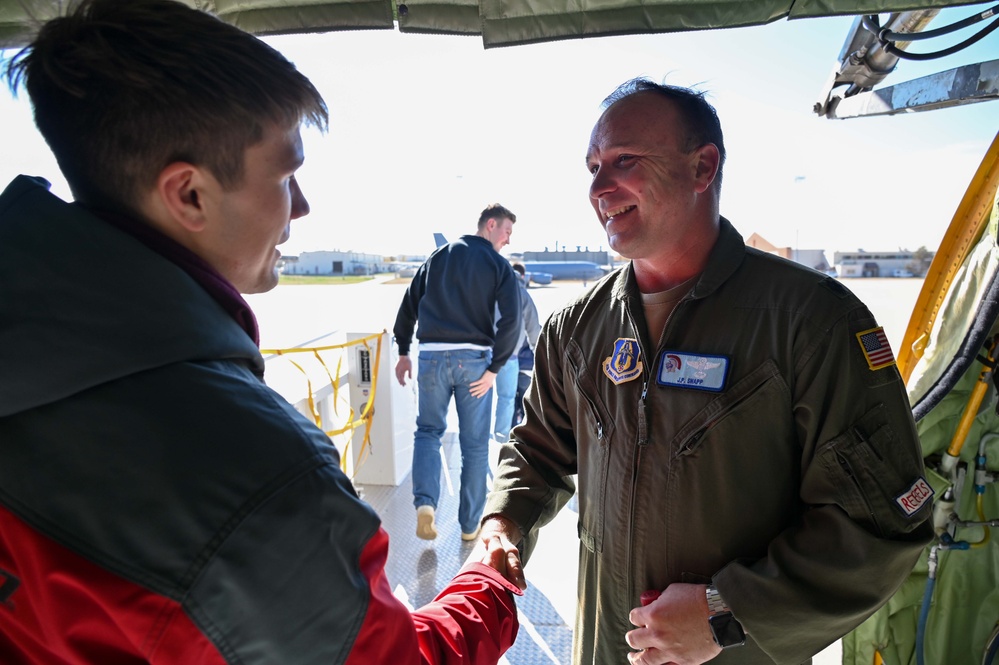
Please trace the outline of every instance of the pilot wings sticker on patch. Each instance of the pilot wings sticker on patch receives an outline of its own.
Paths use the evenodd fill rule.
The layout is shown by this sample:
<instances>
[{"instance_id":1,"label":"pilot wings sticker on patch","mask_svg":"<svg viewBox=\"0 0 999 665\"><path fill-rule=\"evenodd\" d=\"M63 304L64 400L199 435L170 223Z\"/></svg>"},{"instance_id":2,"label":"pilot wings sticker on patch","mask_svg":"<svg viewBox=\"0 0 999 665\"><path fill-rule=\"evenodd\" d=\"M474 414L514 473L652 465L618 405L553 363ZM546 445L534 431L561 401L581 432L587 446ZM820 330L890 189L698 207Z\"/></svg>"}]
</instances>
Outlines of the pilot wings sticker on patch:
<instances>
[{"instance_id":1,"label":"pilot wings sticker on patch","mask_svg":"<svg viewBox=\"0 0 999 665\"><path fill-rule=\"evenodd\" d=\"M719 392L723 390L729 369L730 359L724 356L694 354L671 351L666 351L660 356L659 370L657 374L657 381L659 385Z\"/></svg>"},{"instance_id":2,"label":"pilot wings sticker on patch","mask_svg":"<svg viewBox=\"0 0 999 665\"><path fill-rule=\"evenodd\" d=\"M637 339L631 338L619 338L615 341L612 355L604 360L602 365L605 375L616 385L635 379L641 375L643 365L640 359L641 352Z\"/></svg>"}]
</instances>

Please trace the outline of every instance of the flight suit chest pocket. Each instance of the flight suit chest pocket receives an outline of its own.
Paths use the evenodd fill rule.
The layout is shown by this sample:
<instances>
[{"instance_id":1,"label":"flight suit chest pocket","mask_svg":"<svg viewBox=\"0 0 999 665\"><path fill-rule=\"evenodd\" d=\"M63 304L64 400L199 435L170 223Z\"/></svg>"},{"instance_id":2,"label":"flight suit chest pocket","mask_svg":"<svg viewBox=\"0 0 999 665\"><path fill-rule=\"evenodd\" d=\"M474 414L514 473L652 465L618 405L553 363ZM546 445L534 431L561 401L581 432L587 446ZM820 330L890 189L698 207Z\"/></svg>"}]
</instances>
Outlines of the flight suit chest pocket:
<instances>
[{"instance_id":1,"label":"flight suit chest pocket","mask_svg":"<svg viewBox=\"0 0 999 665\"><path fill-rule=\"evenodd\" d=\"M780 375L776 364L771 360L767 360L701 409L674 436L671 446L677 457L687 456L711 439L733 442L755 438L772 439L785 436L787 424L772 417L773 413L790 414L790 394Z\"/></svg>"},{"instance_id":2,"label":"flight suit chest pocket","mask_svg":"<svg viewBox=\"0 0 999 665\"><path fill-rule=\"evenodd\" d=\"M830 498L844 509L850 517L881 538L909 532L921 524L931 508L933 491L924 479L920 458L892 430L883 404L874 407L843 433L821 448L816 460L827 478L823 483Z\"/></svg>"},{"instance_id":3,"label":"flight suit chest pocket","mask_svg":"<svg viewBox=\"0 0 999 665\"><path fill-rule=\"evenodd\" d=\"M579 537L584 546L595 552L602 551L608 472L610 464L610 443L615 427L611 414L606 405L594 375L595 370L588 365L580 348L573 340L569 342L566 352L567 368L566 385L570 386L566 396L576 438L577 456L579 511Z\"/></svg>"}]
</instances>

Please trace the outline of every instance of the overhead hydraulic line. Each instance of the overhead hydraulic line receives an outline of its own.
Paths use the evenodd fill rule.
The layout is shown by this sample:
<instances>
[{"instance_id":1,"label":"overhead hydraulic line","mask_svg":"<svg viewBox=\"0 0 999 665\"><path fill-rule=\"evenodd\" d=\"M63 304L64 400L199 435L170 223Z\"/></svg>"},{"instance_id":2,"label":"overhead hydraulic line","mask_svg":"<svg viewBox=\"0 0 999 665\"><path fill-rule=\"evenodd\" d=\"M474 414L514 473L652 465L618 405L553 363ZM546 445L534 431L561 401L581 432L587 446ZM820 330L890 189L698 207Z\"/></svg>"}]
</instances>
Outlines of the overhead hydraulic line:
<instances>
[{"instance_id":1,"label":"overhead hydraulic line","mask_svg":"<svg viewBox=\"0 0 999 665\"><path fill-rule=\"evenodd\" d=\"M895 32L880 26L878 15L865 15L862 20L863 27L874 34L886 52L901 59L923 61L940 58L954 54L976 43L992 32L999 28L999 3L988 9L940 28L913 33ZM907 42L937 38L977 24L991 18L991 23L967 39L950 47L929 53L914 53L898 48L895 42Z\"/></svg>"}]
</instances>

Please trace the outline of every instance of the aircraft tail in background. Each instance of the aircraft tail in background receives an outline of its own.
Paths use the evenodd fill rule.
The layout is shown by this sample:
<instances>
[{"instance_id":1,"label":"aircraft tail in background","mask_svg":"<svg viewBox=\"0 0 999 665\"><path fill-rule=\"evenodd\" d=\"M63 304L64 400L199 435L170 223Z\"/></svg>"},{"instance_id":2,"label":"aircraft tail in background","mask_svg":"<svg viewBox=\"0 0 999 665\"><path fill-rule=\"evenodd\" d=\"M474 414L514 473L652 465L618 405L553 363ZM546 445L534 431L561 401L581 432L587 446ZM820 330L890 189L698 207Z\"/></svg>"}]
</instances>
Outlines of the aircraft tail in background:
<instances>
[{"instance_id":1,"label":"aircraft tail in background","mask_svg":"<svg viewBox=\"0 0 999 665\"><path fill-rule=\"evenodd\" d=\"M448 242L443 234L435 232L433 235L434 236L435 246L439 248L444 245L448 244Z\"/></svg>"}]
</instances>

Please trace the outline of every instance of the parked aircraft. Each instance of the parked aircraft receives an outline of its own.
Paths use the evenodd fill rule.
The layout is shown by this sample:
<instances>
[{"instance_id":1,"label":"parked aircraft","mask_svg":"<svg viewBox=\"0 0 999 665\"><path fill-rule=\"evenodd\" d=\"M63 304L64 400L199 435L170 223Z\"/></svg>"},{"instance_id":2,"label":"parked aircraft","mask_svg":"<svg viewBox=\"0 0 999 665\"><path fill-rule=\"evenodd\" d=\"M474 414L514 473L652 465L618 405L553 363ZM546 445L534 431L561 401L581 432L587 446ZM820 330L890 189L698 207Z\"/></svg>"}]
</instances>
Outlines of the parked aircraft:
<instances>
[{"instance_id":1,"label":"parked aircraft","mask_svg":"<svg viewBox=\"0 0 999 665\"><path fill-rule=\"evenodd\" d=\"M552 277L546 282L539 279L531 279L537 283L542 284L548 283L552 280L593 280L601 278L608 273L609 269L592 262L578 261L562 261L542 262L524 261L523 264L527 272L533 275L540 273L547 273Z\"/></svg>"},{"instance_id":2,"label":"parked aircraft","mask_svg":"<svg viewBox=\"0 0 999 665\"><path fill-rule=\"evenodd\" d=\"M568 279L579 280L593 280L604 276L610 270L593 262L577 261L561 261L543 262L521 261L526 269L528 284L547 285L554 280ZM436 248L449 243L442 233L437 232L433 234Z\"/></svg>"}]
</instances>

